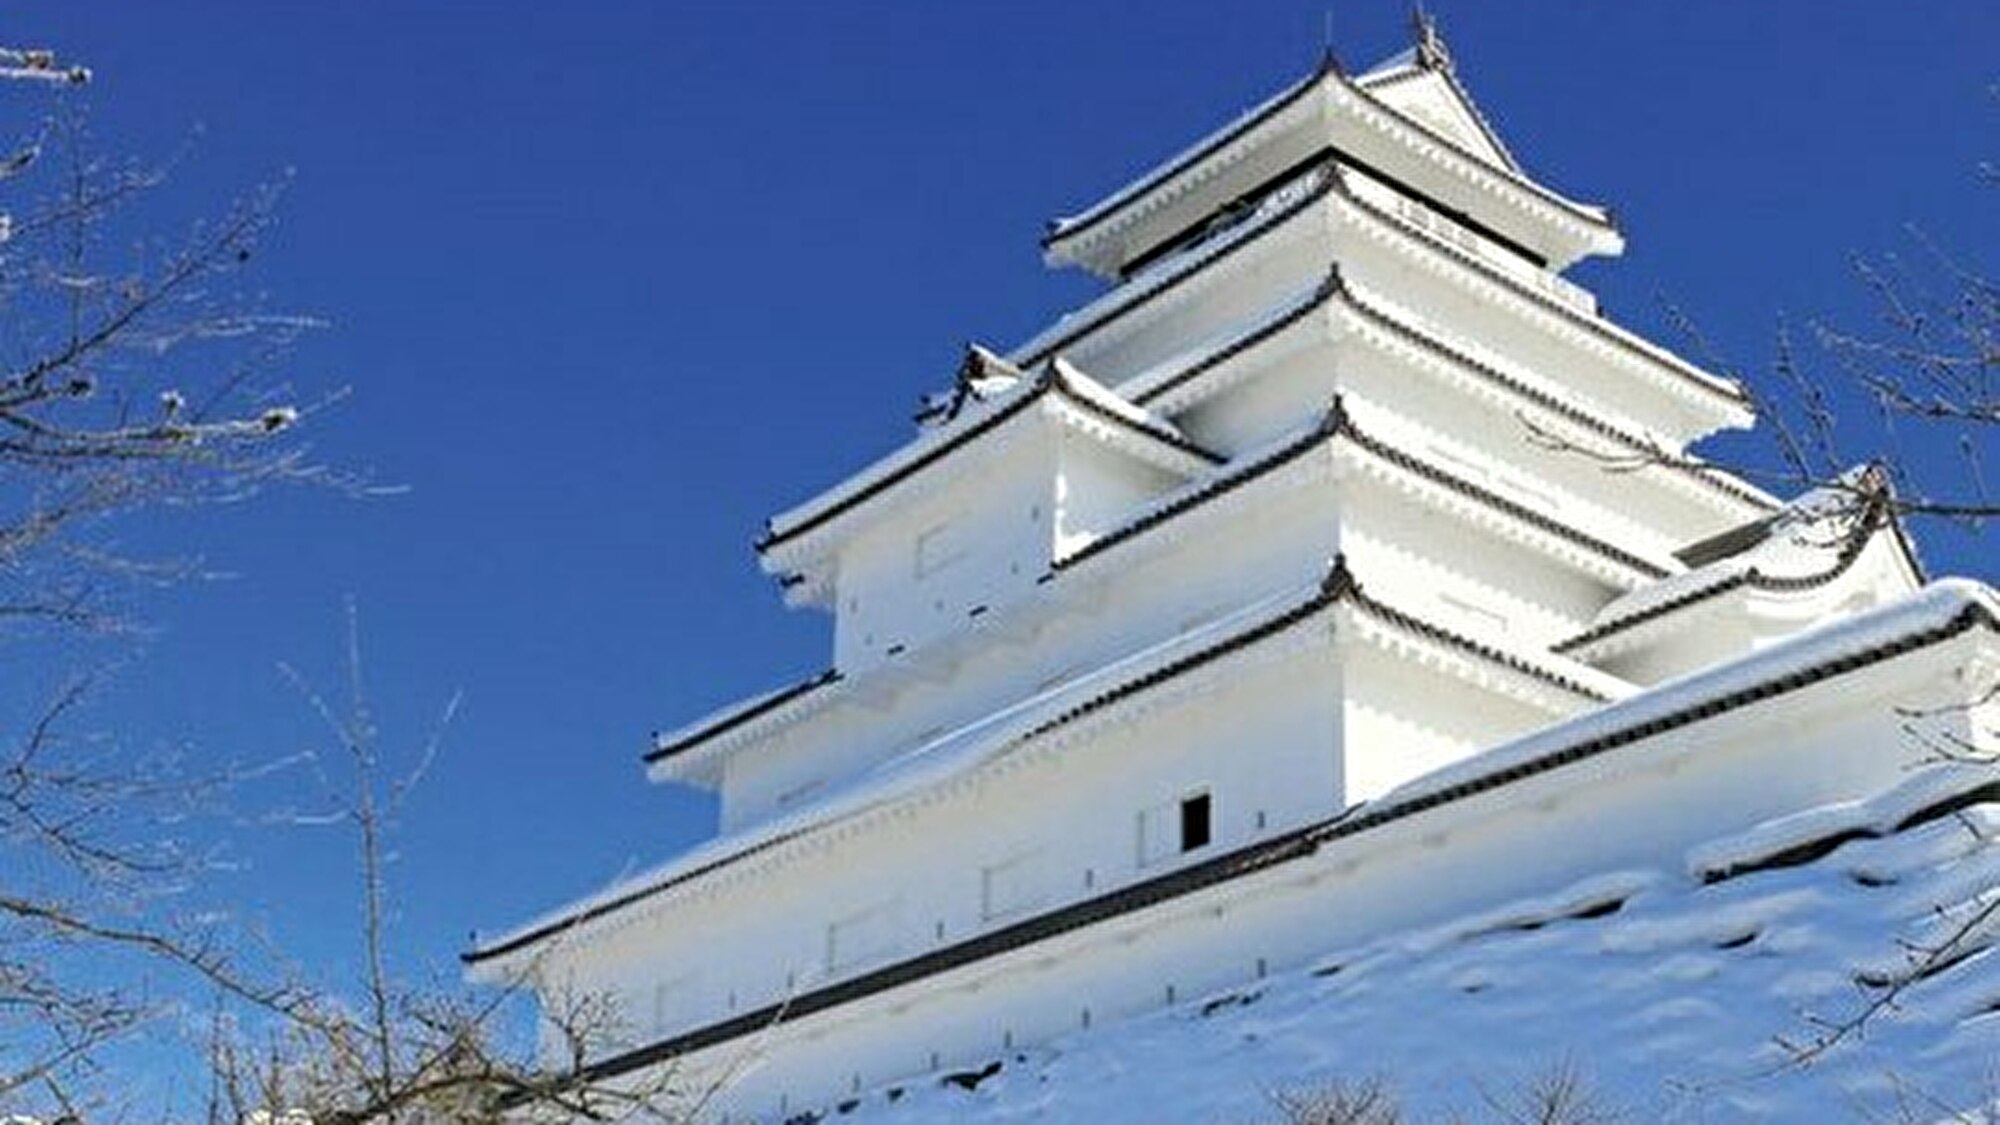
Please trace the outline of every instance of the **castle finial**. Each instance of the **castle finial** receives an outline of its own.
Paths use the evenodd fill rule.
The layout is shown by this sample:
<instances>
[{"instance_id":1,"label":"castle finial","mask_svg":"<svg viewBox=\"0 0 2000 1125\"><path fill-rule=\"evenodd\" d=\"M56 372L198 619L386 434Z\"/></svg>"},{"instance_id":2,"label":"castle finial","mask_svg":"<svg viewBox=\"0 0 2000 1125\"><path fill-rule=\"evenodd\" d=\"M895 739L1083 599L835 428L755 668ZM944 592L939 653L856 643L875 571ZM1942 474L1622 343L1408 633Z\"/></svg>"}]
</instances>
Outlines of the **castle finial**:
<instances>
[{"instance_id":1,"label":"castle finial","mask_svg":"<svg viewBox=\"0 0 2000 1125\"><path fill-rule=\"evenodd\" d=\"M1337 601L1359 591L1359 585L1351 571L1345 553L1336 553L1320 583L1321 597L1329 601Z\"/></svg>"},{"instance_id":2,"label":"castle finial","mask_svg":"<svg viewBox=\"0 0 2000 1125\"><path fill-rule=\"evenodd\" d=\"M1453 60L1440 31L1436 20L1419 1L1412 9L1412 22L1417 62L1425 68L1449 71L1453 69Z\"/></svg>"},{"instance_id":3,"label":"castle finial","mask_svg":"<svg viewBox=\"0 0 2000 1125\"><path fill-rule=\"evenodd\" d=\"M1323 438L1338 435L1348 430L1350 419L1342 396L1337 393L1330 399L1327 409L1323 412L1317 431Z\"/></svg>"},{"instance_id":4,"label":"castle finial","mask_svg":"<svg viewBox=\"0 0 2000 1125\"><path fill-rule=\"evenodd\" d=\"M975 381L985 373L985 365L977 344L969 340L964 342L961 363L955 373L955 387L960 390L969 392Z\"/></svg>"},{"instance_id":5,"label":"castle finial","mask_svg":"<svg viewBox=\"0 0 2000 1125\"><path fill-rule=\"evenodd\" d=\"M1322 31L1322 51L1314 73L1315 77L1344 76L1345 71L1334 50L1333 27L1333 11L1330 5L1323 10Z\"/></svg>"},{"instance_id":6,"label":"castle finial","mask_svg":"<svg viewBox=\"0 0 2000 1125\"><path fill-rule=\"evenodd\" d=\"M1346 284L1338 262L1329 263L1328 270L1315 290L1315 297L1322 300L1346 292Z\"/></svg>"}]
</instances>

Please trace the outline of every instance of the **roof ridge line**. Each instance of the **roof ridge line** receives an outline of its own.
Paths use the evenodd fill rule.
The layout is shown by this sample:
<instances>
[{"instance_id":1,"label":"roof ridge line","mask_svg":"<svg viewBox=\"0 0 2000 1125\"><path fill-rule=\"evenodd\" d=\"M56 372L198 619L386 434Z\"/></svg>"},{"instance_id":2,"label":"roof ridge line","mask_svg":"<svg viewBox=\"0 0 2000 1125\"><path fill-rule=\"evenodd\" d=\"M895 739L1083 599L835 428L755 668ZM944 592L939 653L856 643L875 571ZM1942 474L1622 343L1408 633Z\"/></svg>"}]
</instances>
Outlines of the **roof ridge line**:
<instances>
[{"instance_id":1,"label":"roof ridge line","mask_svg":"<svg viewBox=\"0 0 2000 1125\"><path fill-rule=\"evenodd\" d=\"M1840 551L1825 569L1811 574L1794 576L1766 575L1754 565L1660 603L1612 619L1551 645L1551 651L1565 654L1737 588L1790 592L1812 589L1836 580L1856 563L1875 534L1894 519L1886 494L1879 490L1870 490L1851 526L1845 531Z\"/></svg>"},{"instance_id":2,"label":"roof ridge line","mask_svg":"<svg viewBox=\"0 0 2000 1125\"><path fill-rule=\"evenodd\" d=\"M884 492L1015 417L1048 393L1059 393L1072 404L1101 419L1144 436L1212 465L1223 463L1224 457L1189 439L1139 419L1127 417L1103 405L1075 386L1061 368L1068 362L1053 354L1030 386L1015 399L954 434L939 430L936 445L886 473L880 478L779 530L771 520L766 522L766 531L753 545L759 554L811 532L839 515ZM1116 391L1106 387L1107 393L1116 395Z\"/></svg>"},{"instance_id":3,"label":"roof ridge line","mask_svg":"<svg viewBox=\"0 0 2000 1125\"><path fill-rule=\"evenodd\" d=\"M1970 601L1943 623L1880 643L1858 653L1832 657L1792 673L1771 678L1714 699L1690 704L1651 720L1638 721L1563 745L1537 757L1488 771L1451 786L1373 807L1364 803L1196 863L1051 910L900 961L591 1063L576 1070L576 1080L590 1081L626 1073L798 1019L1042 941L1317 854L1325 845L1632 745L1765 699L1787 694L1928 645L1945 642L1977 626L2000 632L2000 620L1984 602ZM459 955L468 965L498 954L473 949Z\"/></svg>"},{"instance_id":4,"label":"roof ridge line","mask_svg":"<svg viewBox=\"0 0 2000 1125\"><path fill-rule=\"evenodd\" d=\"M1136 517L1053 563L1053 570L1062 571L1279 469L1325 443L1343 437L1368 454L1440 486L1461 492L1543 532L1590 550L1639 573L1659 578L1669 575L1667 570L1600 538L1508 498L1365 432L1347 411L1344 396L1336 394L1313 427L1235 472L1213 478L1200 490Z\"/></svg>"},{"instance_id":5,"label":"roof ridge line","mask_svg":"<svg viewBox=\"0 0 2000 1125\"><path fill-rule=\"evenodd\" d=\"M1312 71L1232 125L1226 125L1211 138L1135 179L1074 217L1050 220L1039 243L1045 250L1101 224L1285 111L1305 96L1329 82L1358 94L1367 105L1407 128L1442 146L1452 155L1586 224L1616 233L1618 227L1607 209L1581 203L1531 179L1512 159L1503 143L1496 146L1514 166L1494 165L1467 152L1426 125L1377 98L1354 77L1347 74L1329 48ZM1477 122L1484 114L1475 109L1473 114ZM1481 121L1482 131L1491 126Z\"/></svg>"},{"instance_id":6,"label":"roof ridge line","mask_svg":"<svg viewBox=\"0 0 2000 1125\"><path fill-rule=\"evenodd\" d=\"M1560 300L1533 287L1426 230L1417 229L1358 195L1346 181L1347 168L1341 165L1335 194L1382 224L1463 263L1478 274L1584 329L1586 333L1603 339L1619 350L1632 354L1670 372L1695 387L1749 409L1753 405L1746 391L1734 380L1707 372L1661 346L1647 341L1605 316L1584 314Z\"/></svg>"},{"instance_id":7,"label":"roof ridge line","mask_svg":"<svg viewBox=\"0 0 2000 1125\"><path fill-rule=\"evenodd\" d=\"M1259 621L1098 692L1021 731L995 740L1009 751L1035 741L1059 729L1291 629L1333 607L1346 603L1432 641L1459 649L1574 694L1602 702L1606 697L1559 673L1386 604L1366 594L1350 569L1344 553L1337 553L1305 597ZM751 857L830 828L831 822L801 825L702 864L507 937L492 946L460 953L461 961L470 964L509 953L607 915ZM887 806L877 806L854 811L840 823ZM918 792L934 792L934 785Z\"/></svg>"}]
</instances>

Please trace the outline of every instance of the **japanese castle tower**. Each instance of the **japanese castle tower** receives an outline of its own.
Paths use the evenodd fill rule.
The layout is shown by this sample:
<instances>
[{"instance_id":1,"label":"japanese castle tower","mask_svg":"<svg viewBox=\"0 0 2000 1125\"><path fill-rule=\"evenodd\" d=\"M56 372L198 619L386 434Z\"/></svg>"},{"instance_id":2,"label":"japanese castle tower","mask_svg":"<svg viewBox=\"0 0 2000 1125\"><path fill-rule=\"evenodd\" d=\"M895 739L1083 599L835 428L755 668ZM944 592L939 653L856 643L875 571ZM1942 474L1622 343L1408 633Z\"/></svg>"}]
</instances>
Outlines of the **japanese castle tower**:
<instances>
[{"instance_id":1,"label":"japanese castle tower","mask_svg":"<svg viewBox=\"0 0 2000 1125\"><path fill-rule=\"evenodd\" d=\"M1742 388L1609 320L1563 270L1625 244L1608 210L1565 196L1527 174L1471 99L1434 27L1420 19L1413 49L1363 74L1327 61L1268 101L1047 232L1046 261L1102 277L1106 292L1013 348L969 348L951 391L930 399L909 442L770 521L757 553L791 604L832 614L832 666L655 740L648 775L720 794L720 834L684 855L485 942L464 955L475 978L615 996L628 1038L588 1063L598 1079L676 1069L692 1087L721 1075L720 1106L777 1120L938 1071L975 1074L1018 1048L1208 994L1396 929L1551 887L1893 784L1916 756L1898 706L1972 699L1999 664L1993 593L1962 580L1925 584L1877 473L1862 471L1787 503L1685 454L1702 436L1754 422ZM1938 712L1947 736L1986 745L1977 706Z\"/></svg>"}]
</instances>

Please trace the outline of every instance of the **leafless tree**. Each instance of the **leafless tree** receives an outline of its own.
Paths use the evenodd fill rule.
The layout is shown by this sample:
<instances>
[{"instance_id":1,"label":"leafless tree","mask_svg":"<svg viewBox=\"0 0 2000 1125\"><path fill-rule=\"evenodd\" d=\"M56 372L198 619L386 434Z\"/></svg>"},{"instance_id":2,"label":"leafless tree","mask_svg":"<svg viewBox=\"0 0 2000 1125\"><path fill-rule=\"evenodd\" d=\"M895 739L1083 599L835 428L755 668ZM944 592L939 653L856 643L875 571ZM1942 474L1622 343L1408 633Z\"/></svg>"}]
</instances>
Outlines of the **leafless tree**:
<instances>
[{"instance_id":1,"label":"leafless tree","mask_svg":"<svg viewBox=\"0 0 2000 1125\"><path fill-rule=\"evenodd\" d=\"M238 1004L246 1020L217 1019L210 1050L215 1080L208 1111L211 1122L310 1120L318 1125L481 1125L502 1120L692 1120L713 1090L688 1089L671 1065L641 1076L612 1080L588 1077L587 1065L624 1039L624 1014L602 994L543 994L540 1049L519 1027L534 966L500 988L476 991L454 982L400 974L391 938L390 838L403 806L428 772L460 702L452 698L420 751L401 762L385 758L365 689L357 627L350 605L345 700L337 705L295 671L285 670L334 743L332 753L308 755L331 809L310 819L343 825L352 832L359 901L356 953L360 979L344 989L324 981L292 990L298 1001L275 1017L268 1006Z\"/></svg>"},{"instance_id":2,"label":"leafless tree","mask_svg":"<svg viewBox=\"0 0 2000 1125\"><path fill-rule=\"evenodd\" d=\"M1512 1125L1612 1125L1624 1117L1592 1084L1574 1061L1564 1060L1550 1066L1510 1091L1496 1093L1482 1088L1479 1095L1496 1120Z\"/></svg>"},{"instance_id":3,"label":"leafless tree","mask_svg":"<svg viewBox=\"0 0 2000 1125\"><path fill-rule=\"evenodd\" d=\"M1511 1125L1612 1125L1625 1118L1589 1081L1581 1068L1569 1061L1560 1061L1532 1075L1517 1084L1497 1089L1475 1081L1474 1087L1484 1112L1475 1119ZM1399 1125L1409 1119L1392 1087L1379 1077L1362 1080L1337 1080L1322 1084L1277 1092L1271 1095L1285 1125ZM1438 1120L1459 1121L1467 1118L1455 1111Z\"/></svg>"},{"instance_id":4,"label":"leafless tree","mask_svg":"<svg viewBox=\"0 0 2000 1125\"><path fill-rule=\"evenodd\" d=\"M25 140L0 162L0 651L11 660L0 715L0 969L0 1111L77 1119L110 1112L118 1075L105 1050L168 1013L185 1022L190 991L215 997L207 1040L210 1124L259 1120L334 1123L474 1123L526 1117L688 1119L702 1100L677 1089L671 1069L611 1083L578 1076L621 1035L619 1012L599 996L556 997L539 1018L543 1050L523 1014L528 977L486 992L399 973L390 923L386 835L439 745L435 735L409 767L391 778L362 688L359 647L349 645L347 698L341 707L293 676L336 744L336 754L306 756L338 821L353 830L360 910L358 982L328 981L246 941L240 919L194 924L166 905L204 866L167 828L230 782L88 731L83 707L101 664L96 639L130 630L129 589L191 574L192 564L124 553L108 534L122 514L240 497L276 481L364 485L311 463L294 432L312 411L266 379L311 319L267 311L243 287L283 188L255 189L223 212L168 240L146 206L186 156L151 166L97 155L75 96L91 75L46 51L0 48L0 96L29 109ZM180 983L153 987L164 966Z\"/></svg>"},{"instance_id":5,"label":"leafless tree","mask_svg":"<svg viewBox=\"0 0 2000 1125\"><path fill-rule=\"evenodd\" d=\"M203 799L204 788L168 757L132 753L128 742L87 732L82 707L107 657L88 640L128 629L127 591L188 572L188 565L121 552L111 535L119 516L244 494L275 479L321 479L292 435L303 411L261 379L309 321L262 311L240 287L274 214L279 189L254 190L215 217L164 238L149 208L175 165L146 166L96 153L77 97L91 74L47 51L0 48L0 98L20 139L0 160L0 657L7 661L0 701L0 1113L18 1105L76 1111L99 1048L140 1026L161 1009L145 978L164 964L267 1011L286 1011L297 999L284 988L249 985L211 929L178 921L162 906L200 864L164 827Z\"/></svg>"},{"instance_id":6,"label":"leafless tree","mask_svg":"<svg viewBox=\"0 0 2000 1125\"><path fill-rule=\"evenodd\" d=\"M1768 375L1739 379L1757 413L1759 430L1770 445L1767 464L1738 471L1777 492L1857 488L1848 471L1859 463L1876 463L1891 481L1895 511L1902 516L1961 524L1975 531L2000 514L2000 498L1990 477L2000 441L2000 282L1995 279L1990 246L1951 247L1912 224L1905 253L1850 258L1852 272L1874 315L1859 326L1820 319L1780 323ZM1706 470L1707 463L1669 450L1601 446L1529 424L1532 440L1547 447L1589 457L1615 471L1639 471L1661 463ZM1665 316L1703 362L1719 372L1734 368L1682 308L1667 302ZM1983 186L2000 188L2000 171L1988 163L1974 172Z\"/></svg>"},{"instance_id":7,"label":"leafless tree","mask_svg":"<svg viewBox=\"0 0 2000 1125\"><path fill-rule=\"evenodd\" d=\"M1357 1081L1339 1080L1311 1087L1274 1091L1270 1096L1286 1125L1400 1125L1405 1120L1399 1101L1387 1084L1377 1078Z\"/></svg>"},{"instance_id":8,"label":"leafless tree","mask_svg":"<svg viewBox=\"0 0 2000 1125\"><path fill-rule=\"evenodd\" d=\"M1857 1001L1836 1012L1804 1012L1804 1030L1778 1036L1784 1067L1808 1066L1847 1042L1863 1037L1871 1025L1897 1011L1914 989L2000 943L2000 895L1984 889L1958 901L1935 904L1918 934L1895 936L1896 955L1887 966L1863 970L1854 977ZM1982 708L2000 696L2000 674L1986 670L1987 683L1972 683L1968 701L1937 707L1899 707L1904 737L1921 750L1918 767L1971 768L1967 801L1989 799L1995 782L1976 783L1980 774L1990 772L2000 761L1991 746L2000 740L2000 731L1966 730L1965 724L1981 722ZM1966 834L1966 847L1977 850L2000 846L1991 828L1964 808L1949 813L1950 829Z\"/></svg>"}]
</instances>

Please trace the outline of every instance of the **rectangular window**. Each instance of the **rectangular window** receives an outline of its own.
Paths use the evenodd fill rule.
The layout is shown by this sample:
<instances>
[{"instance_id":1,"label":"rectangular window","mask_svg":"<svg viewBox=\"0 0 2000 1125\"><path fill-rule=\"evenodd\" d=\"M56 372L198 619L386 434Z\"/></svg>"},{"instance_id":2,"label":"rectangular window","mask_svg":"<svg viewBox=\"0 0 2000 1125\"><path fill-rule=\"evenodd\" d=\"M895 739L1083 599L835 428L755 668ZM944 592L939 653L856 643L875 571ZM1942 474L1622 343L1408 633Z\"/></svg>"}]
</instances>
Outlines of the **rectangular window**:
<instances>
[{"instance_id":1,"label":"rectangular window","mask_svg":"<svg viewBox=\"0 0 2000 1125\"><path fill-rule=\"evenodd\" d=\"M1138 863L1145 866L1204 847L1213 840L1212 799L1207 791L1197 791L1177 800L1140 811L1137 827Z\"/></svg>"},{"instance_id":2,"label":"rectangular window","mask_svg":"<svg viewBox=\"0 0 2000 1125\"><path fill-rule=\"evenodd\" d=\"M981 868L981 898L982 918L992 920L1026 912L1040 905L1046 899L1042 874L1042 849L1036 849Z\"/></svg>"},{"instance_id":3,"label":"rectangular window","mask_svg":"<svg viewBox=\"0 0 2000 1125\"><path fill-rule=\"evenodd\" d=\"M1208 794L1202 793L1184 799L1180 806L1180 836L1182 852L1189 852L1205 846L1211 841L1211 799Z\"/></svg>"},{"instance_id":4,"label":"rectangular window","mask_svg":"<svg viewBox=\"0 0 2000 1125\"><path fill-rule=\"evenodd\" d=\"M946 521L928 528L917 537L915 551L915 575L921 579L943 570L963 559L965 552L960 531L952 521Z\"/></svg>"},{"instance_id":5,"label":"rectangular window","mask_svg":"<svg viewBox=\"0 0 2000 1125\"><path fill-rule=\"evenodd\" d=\"M885 902L836 920L828 925L826 937L826 961L828 972L834 972L887 959L899 950L902 940L900 902Z\"/></svg>"}]
</instances>

